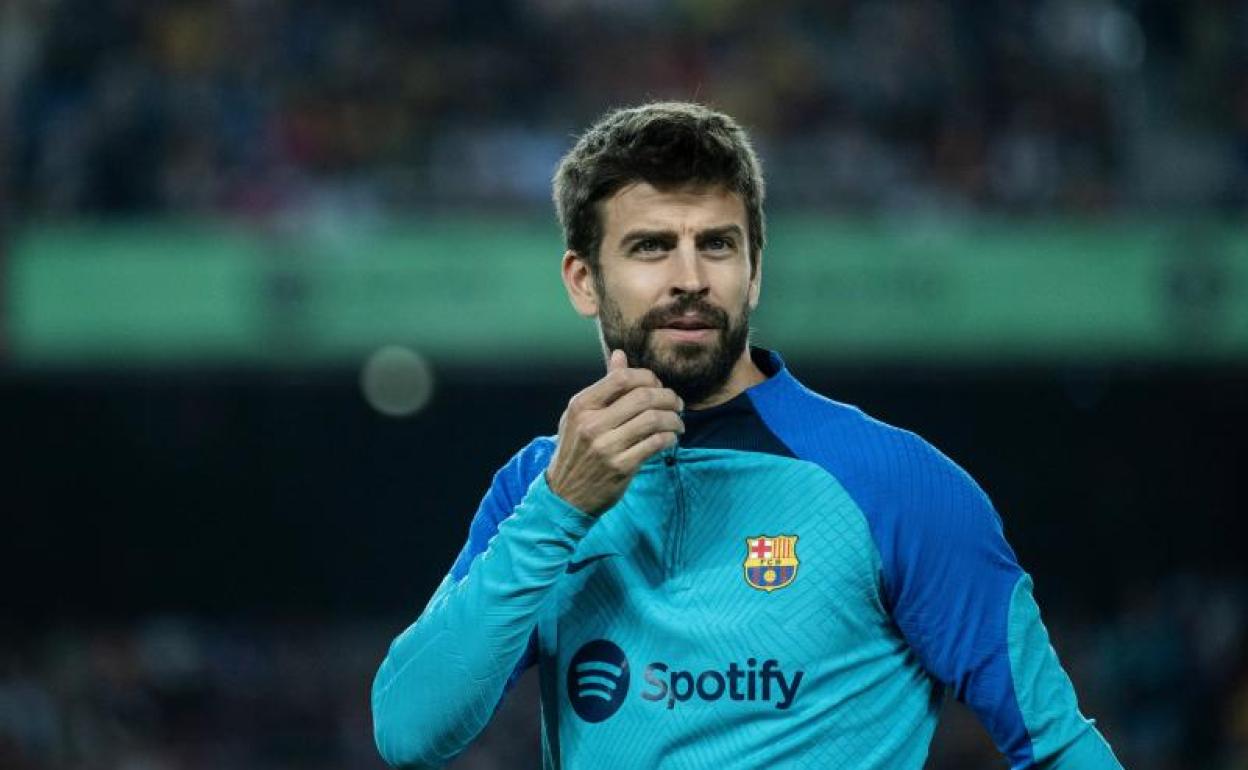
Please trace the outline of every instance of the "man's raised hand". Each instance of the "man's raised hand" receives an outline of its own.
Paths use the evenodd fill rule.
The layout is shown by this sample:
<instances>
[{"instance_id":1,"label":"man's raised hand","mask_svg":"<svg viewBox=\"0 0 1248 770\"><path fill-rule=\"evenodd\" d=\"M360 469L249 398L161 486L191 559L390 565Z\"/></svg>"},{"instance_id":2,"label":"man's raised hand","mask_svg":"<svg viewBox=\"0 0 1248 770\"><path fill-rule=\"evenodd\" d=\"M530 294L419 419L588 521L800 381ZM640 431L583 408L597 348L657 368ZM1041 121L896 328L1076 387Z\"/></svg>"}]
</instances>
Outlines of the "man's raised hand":
<instances>
[{"instance_id":1,"label":"man's raised hand","mask_svg":"<svg viewBox=\"0 0 1248 770\"><path fill-rule=\"evenodd\" d=\"M612 506L622 497L630 481L645 460L675 443L684 426L679 414L684 404L674 391L664 387L650 370L627 367L626 355L620 350L612 350L606 376L574 396L560 419L557 449L546 472L547 484L553 492L577 509L596 516Z\"/></svg>"}]
</instances>

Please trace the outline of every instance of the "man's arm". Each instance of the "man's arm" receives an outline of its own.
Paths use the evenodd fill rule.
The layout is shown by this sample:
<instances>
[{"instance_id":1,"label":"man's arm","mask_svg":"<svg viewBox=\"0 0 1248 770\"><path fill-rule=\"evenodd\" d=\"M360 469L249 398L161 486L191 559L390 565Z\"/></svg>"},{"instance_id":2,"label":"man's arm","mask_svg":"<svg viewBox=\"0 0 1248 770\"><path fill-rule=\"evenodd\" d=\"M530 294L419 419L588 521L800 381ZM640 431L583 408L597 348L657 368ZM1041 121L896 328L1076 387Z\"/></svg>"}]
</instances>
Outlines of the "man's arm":
<instances>
[{"instance_id":1,"label":"man's arm","mask_svg":"<svg viewBox=\"0 0 1248 770\"><path fill-rule=\"evenodd\" d=\"M895 621L927 669L975 712L1014 770L1041 768L1057 770L1122 770L1097 728L1079 712L1074 690L1051 645L1032 593L1032 584L1003 535L1000 518L979 486L956 464L915 436L909 448L903 483L896 486L898 515L878 518L875 526L892 530L880 533L885 547L885 588Z\"/></svg>"},{"instance_id":2,"label":"man's arm","mask_svg":"<svg viewBox=\"0 0 1248 770\"><path fill-rule=\"evenodd\" d=\"M376 746L385 761L395 767L440 767L464 750L486 725L511 681L533 661L529 649L539 609L593 519L564 502L548 488L540 467L519 504L509 511L509 490L527 474L528 466L541 462L542 448L535 442L500 471L475 517L467 546L418 619L394 640L375 677L371 696ZM482 534L488 541L488 548L479 548Z\"/></svg>"},{"instance_id":3,"label":"man's arm","mask_svg":"<svg viewBox=\"0 0 1248 770\"><path fill-rule=\"evenodd\" d=\"M672 443L683 426L678 415L680 400L645 369L628 369L622 352L612 356L607 376L575 396L560 421L558 443L542 438L522 451L498 473L473 522L467 546L418 619L394 640L373 682L372 699L375 740L382 758L395 767L438 767L458 755L485 726L510 682L533 660L530 645L541 607L595 518L616 503L644 460Z\"/></svg>"},{"instance_id":4,"label":"man's arm","mask_svg":"<svg viewBox=\"0 0 1248 770\"><path fill-rule=\"evenodd\" d=\"M1016 583L1010 603L1007 642L1011 673L1022 713L1032 740L1036 767L1048 770L1086 770L1121 767L1107 743L1089 720L1084 720L1079 712L1073 687L1061 666L1040 618L1039 609L1032 595L1032 579L1025 574Z\"/></svg>"}]
</instances>

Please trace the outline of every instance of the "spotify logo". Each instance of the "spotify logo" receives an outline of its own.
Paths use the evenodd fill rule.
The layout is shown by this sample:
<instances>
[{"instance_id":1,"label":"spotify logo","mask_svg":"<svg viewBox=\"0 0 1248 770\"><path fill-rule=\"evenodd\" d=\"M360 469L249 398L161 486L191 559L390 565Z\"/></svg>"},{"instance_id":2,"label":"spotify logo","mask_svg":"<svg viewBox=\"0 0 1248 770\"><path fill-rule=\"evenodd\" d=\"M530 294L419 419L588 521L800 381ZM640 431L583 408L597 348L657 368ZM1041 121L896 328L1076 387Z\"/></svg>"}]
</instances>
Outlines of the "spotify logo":
<instances>
[{"instance_id":1,"label":"spotify logo","mask_svg":"<svg viewBox=\"0 0 1248 770\"><path fill-rule=\"evenodd\" d=\"M628 661L623 651L611 641L599 639L587 643L578 650L570 661L566 678L568 695L574 710L583 720L592 723L602 722L617 712L628 694L630 678Z\"/></svg>"}]
</instances>

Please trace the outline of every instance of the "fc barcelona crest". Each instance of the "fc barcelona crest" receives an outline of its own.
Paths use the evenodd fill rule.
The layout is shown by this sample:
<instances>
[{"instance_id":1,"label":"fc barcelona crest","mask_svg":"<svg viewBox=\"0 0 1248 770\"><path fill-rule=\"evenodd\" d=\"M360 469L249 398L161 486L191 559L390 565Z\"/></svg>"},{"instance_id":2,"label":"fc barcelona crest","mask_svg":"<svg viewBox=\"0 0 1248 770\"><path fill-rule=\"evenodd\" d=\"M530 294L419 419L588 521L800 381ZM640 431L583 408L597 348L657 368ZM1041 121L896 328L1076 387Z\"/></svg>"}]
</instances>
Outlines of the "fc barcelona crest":
<instances>
[{"instance_id":1,"label":"fc barcelona crest","mask_svg":"<svg viewBox=\"0 0 1248 770\"><path fill-rule=\"evenodd\" d=\"M746 558L744 564L745 581L752 587L767 592L788 586L794 580L799 564L795 548L799 536L793 535L781 535L773 536L746 537Z\"/></svg>"}]
</instances>

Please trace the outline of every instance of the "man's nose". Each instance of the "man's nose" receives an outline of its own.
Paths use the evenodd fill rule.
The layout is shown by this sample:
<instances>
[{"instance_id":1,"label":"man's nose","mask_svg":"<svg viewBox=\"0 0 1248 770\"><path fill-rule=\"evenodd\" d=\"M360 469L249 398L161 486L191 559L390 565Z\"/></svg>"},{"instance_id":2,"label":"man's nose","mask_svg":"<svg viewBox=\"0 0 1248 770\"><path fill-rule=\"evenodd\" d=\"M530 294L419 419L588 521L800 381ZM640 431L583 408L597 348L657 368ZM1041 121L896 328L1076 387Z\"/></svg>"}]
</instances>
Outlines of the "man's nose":
<instances>
[{"instance_id":1,"label":"man's nose","mask_svg":"<svg viewBox=\"0 0 1248 770\"><path fill-rule=\"evenodd\" d=\"M676 295L690 293L704 293L708 288L707 278L704 263L700 258L696 248L693 244L681 244L677 249L670 262L673 272L671 279L671 294Z\"/></svg>"}]
</instances>

